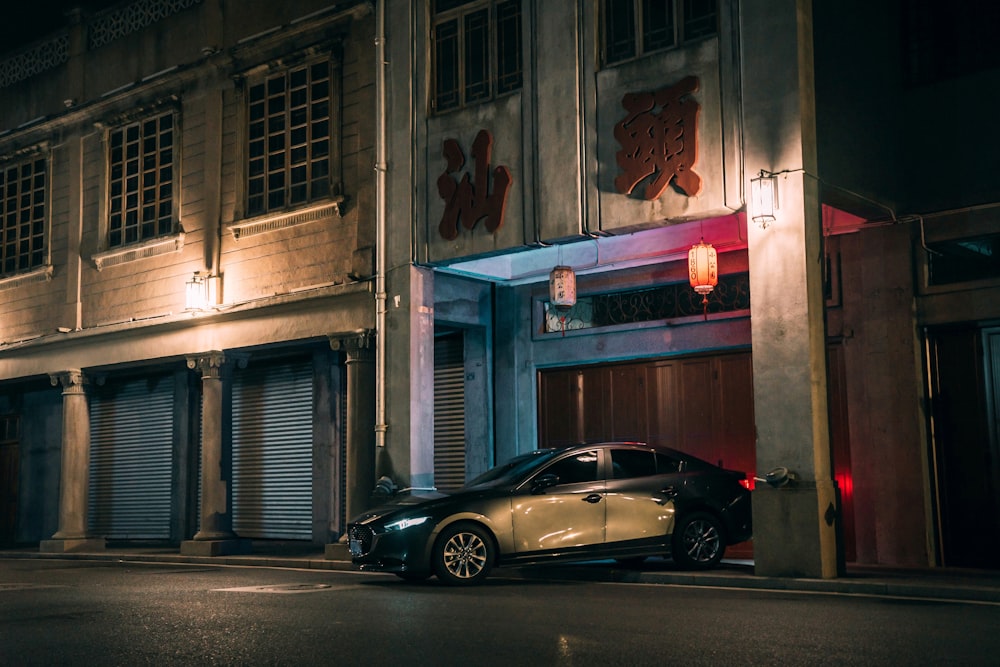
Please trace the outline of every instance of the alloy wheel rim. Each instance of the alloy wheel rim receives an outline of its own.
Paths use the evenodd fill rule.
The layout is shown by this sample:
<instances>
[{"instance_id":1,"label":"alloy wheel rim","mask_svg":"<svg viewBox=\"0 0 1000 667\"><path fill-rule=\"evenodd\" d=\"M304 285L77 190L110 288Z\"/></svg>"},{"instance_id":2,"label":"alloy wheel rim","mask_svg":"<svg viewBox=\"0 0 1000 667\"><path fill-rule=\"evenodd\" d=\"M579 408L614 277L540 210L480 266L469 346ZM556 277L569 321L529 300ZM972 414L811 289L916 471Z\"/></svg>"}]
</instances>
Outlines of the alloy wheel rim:
<instances>
[{"instance_id":1,"label":"alloy wheel rim","mask_svg":"<svg viewBox=\"0 0 1000 667\"><path fill-rule=\"evenodd\" d=\"M487 549L485 543L479 536L472 533L461 532L457 534L447 541L443 552L444 564L448 572L459 579L472 579L484 569L487 559Z\"/></svg>"},{"instance_id":2,"label":"alloy wheel rim","mask_svg":"<svg viewBox=\"0 0 1000 667\"><path fill-rule=\"evenodd\" d=\"M685 531L685 543L687 553L692 560L703 563L711 561L719 550L720 537L714 526L709 521L693 521Z\"/></svg>"}]
</instances>

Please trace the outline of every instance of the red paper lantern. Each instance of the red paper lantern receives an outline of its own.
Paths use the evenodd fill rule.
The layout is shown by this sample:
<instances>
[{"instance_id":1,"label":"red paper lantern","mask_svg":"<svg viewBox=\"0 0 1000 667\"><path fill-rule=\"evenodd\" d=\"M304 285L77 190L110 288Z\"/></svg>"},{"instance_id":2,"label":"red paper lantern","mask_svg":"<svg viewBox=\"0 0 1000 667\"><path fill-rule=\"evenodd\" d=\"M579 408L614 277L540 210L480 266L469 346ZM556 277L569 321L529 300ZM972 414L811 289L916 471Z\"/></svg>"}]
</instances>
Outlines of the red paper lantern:
<instances>
[{"instance_id":1,"label":"red paper lantern","mask_svg":"<svg viewBox=\"0 0 1000 667\"><path fill-rule=\"evenodd\" d=\"M711 244L706 244L703 240L690 249L688 258L689 266L689 279L691 287L699 294L703 295L703 304L707 306L707 295L712 292L718 282L718 265L717 252Z\"/></svg>"}]
</instances>

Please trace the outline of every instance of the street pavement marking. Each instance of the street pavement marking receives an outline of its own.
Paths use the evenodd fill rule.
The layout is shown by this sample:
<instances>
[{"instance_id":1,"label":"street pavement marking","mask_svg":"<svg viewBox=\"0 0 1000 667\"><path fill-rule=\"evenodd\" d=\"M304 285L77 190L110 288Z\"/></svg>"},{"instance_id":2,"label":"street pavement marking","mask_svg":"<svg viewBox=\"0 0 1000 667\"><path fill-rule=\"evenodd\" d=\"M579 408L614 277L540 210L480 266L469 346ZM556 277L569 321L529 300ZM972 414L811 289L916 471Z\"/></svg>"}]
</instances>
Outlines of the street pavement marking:
<instances>
[{"instance_id":1,"label":"street pavement marking","mask_svg":"<svg viewBox=\"0 0 1000 667\"><path fill-rule=\"evenodd\" d=\"M335 586L328 584L313 584L290 584L262 585L213 589L217 592L271 593L286 594L309 593L323 591L347 590L357 588L355 585Z\"/></svg>"},{"instance_id":2,"label":"street pavement marking","mask_svg":"<svg viewBox=\"0 0 1000 667\"><path fill-rule=\"evenodd\" d=\"M9 591L31 590L49 588L61 588L64 586L40 584L28 583L0 583L0 592Z\"/></svg>"}]
</instances>

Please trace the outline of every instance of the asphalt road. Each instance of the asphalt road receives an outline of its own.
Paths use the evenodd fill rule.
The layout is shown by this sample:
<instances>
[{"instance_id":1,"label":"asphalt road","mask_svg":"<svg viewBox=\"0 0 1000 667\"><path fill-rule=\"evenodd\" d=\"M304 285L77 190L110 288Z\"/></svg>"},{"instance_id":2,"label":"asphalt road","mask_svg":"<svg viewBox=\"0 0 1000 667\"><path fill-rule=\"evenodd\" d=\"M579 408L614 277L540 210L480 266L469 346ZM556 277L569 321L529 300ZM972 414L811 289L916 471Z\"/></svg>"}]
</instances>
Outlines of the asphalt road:
<instances>
[{"instance_id":1,"label":"asphalt road","mask_svg":"<svg viewBox=\"0 0 1000 667\"><path fill-rule=\"evenodd\" d=\"M31 665L511 665L584 666L595 665L996 665L1000 654L1000 604L938 602L857 596L621 584L504 579L501 573L478 589L450 589L432 581L414 586L389 575L282 569L45 560L0 560L0 666Z\"/></svg>"}]
</instances>

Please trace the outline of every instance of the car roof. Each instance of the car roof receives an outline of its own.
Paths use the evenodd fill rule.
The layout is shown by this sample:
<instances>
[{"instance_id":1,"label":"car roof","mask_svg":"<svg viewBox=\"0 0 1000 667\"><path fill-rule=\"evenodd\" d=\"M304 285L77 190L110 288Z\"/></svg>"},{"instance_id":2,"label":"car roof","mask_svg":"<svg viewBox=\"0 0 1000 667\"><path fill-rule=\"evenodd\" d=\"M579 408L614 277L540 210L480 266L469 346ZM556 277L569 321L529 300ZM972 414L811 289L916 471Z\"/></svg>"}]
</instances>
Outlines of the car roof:
<instances>
[{"instance_id":1,"label":"car roof","mask_svg":"<svg viewBox=\"0 0 1000 667\"><path fill-rule=\"evenodd\" d=\"M574 450L581 450L598 447L600 448L613 447L644 449L658 451L685 458L698 458L691 455L672 448L660 445L655 445L639 441L598 441L600 442L581 443L570 445L564 445L551 448L536 450L534 451L540 451L555 450L560 452Z\"/></svg>"}]
</instances>

